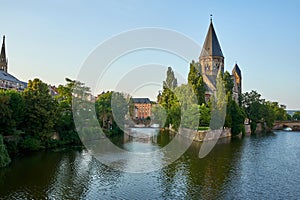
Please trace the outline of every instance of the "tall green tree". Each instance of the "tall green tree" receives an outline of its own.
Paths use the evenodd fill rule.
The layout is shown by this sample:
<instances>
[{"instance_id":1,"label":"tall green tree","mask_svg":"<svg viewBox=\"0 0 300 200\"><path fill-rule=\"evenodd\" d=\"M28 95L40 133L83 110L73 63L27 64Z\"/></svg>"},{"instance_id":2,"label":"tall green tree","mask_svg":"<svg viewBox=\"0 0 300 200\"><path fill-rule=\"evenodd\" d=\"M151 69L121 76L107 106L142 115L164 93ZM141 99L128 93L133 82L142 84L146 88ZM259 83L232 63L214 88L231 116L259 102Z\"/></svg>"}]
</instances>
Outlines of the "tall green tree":
<instances>
[{"instance_id":1,"label":"tall green tree","mask_svg":"<svg viewBox=\"0 0 300 200\"><path fill-rule=\"evenodd\" d=\"M226 94L227 94L232 98L234 83L232 78L229 72L227 70L223 75L224 85Z\"/></svg>"},{"instance_id":2,"label":"tall green tree","mask_svg":"<svg viewBox=\"0 0 300 200\"><path fill-rule=\"evenodd\" d=\"M57 119L55 122L55 129L59 134L60 138L64 143L71 144L80 144L81 142L75 127L72 109L72 91L76 82L76 81L67 78L65 79L67 83L64 85L59 85L57 89L58 93L58 94L55 98L58 102L58 108Z\"/></svg>"},{"instance_id":3,"label":"tall green tree","mask_svg":"<svg viewBox=\"0 0 300 200\"><path fill-rule=\"evenodd\" d=\"M10 109L9 102L9 96L5 95L4 91L0 92L0 134L3 135L7 135L12 132L10 131L13 129L12 116L12 110Z\"/></svg>"},{"instance_id":4,"label":"tall green tree","mask_svg":"<svg viewBox=\"0 0 300 200\"><path fill-rule=\"evenodd\" d=\"M18 92L14 90L8 90L4 92L8 97L9 95L9 106L12 111L12 122L17 130L23 128L21 127L24 120L25 108L25 103L21 93Z\"/></svg>"},{"instance_id":5,"label":"tall green tree","mask_svg":"<svg viewBox=\"0 0 300 200\"><path fill-rule=\"evenodd\" d=\"M220 72L217 76L216 81L216 87L217 91L215 93L211 98L211 120L210 127L213 131L214 130L220 129L224 127L226 115L226 111L228 99L228 95L226 95L225 87L224 86L224 82L221 74Z\"/></svg>"},{"instance_id":6,"label":"tall green tree","mask_svg":"<svg viewBox=\"0 0 300 200\"><path fill-rule=\"evenodd\" d=\"M200 68L200 64L198 63L193 62L191 63L190 64L190 68L188 76L188 85L189 83L192 87L197 97L198 105L202 105L204 103L205 105L205 90L206 92L205 86L202 75L201 76Z\"/></svg>"},{"instance_id":7,"label":"tall green tree","mask_svg":"<svg viewBox=\"0 0 300 200\"><path fill-rule=\"evenodd\" d=\"M48 84L42 82L41 80L37 78L29 81L27 87L23 93L23 97L26 105L24 119L25 117L24 124L24 129L26 133L42 141L45 141L51 137L54 130L54 126L57 112L57 100L53 99L49 92Z\"/></svg>"},{"instance_id":8,"label":"tall green tree","mask_svg":"<svg viewBox=\"0 0 300 200\"><path fill-rule=\"evenodd\" d=\"M229 98L228 104L230 104L229 108L230 108L231 124L230 123L231 131L232 136L235 136L241 133L244 135L245 133L244 120L245 122L245 115L243 111L234 100L230 99Z\"/></svg>"},{"instance_id":9,"label":"tall green tree","mask_svg":"<svg viewBox=\"0 0 300 200\"><path fill-rule=\"evenodd\" d=\"M177 84L177 80L173 71L171 67L168 67L167 72L167 74L166 81L164 81L163 86L167 88L171 89L171 90L176 88L178 83Z\"/></svg>"},{"instance_id":10,"label":"tall green tree","mask_svg":"<svg viewBox=\"0 0 300 200\"><path fill-rule=\"evenodd\" d=\"M250 121L251 131L251 133L255 133L256 129L257 123L261 123L264 129L265 128L272 128L273 124L277 117L281 118L281 112L282 112L277 103L272 102L261 99L261 95L255 91L250 91L252 92L247 92L242 95L242 104L245 111L247 117ZM264 127L265 123L267 127Z\"/></svg>"},{"instance_id":11,"label":"tall green tree","mask_svg":"<svg viewBox=\"0 0 300 200\"><path fill-rule=\"evenodd\" d=\"M111 124L110 124L113 120L112 110L111 106L112 92L105 92L107 93L102 93L98 98L95 103L96 111L97 116L100 123L101 127L105 129L109 129Z\"/></svg>"},{"instance_id":12,"label":"tall green tree","mask_svg":"<svg viewBox=\"0 0 300 200\"><path fill-rule=\"evenodd\" d=\"M4 144L2 135L0 135L0 168L3 167L7 166L11 161L11 160L7 151L5 144Z\"/></svg>"},{"instance_id":13,"label":"tall green tree","mask_svg":"<svg viewBox=\"0 0 300 200\"><path fill-rule=\"evenodd\" d=\"M181 113L180 104L174 92L174 91L177 86L177 80L171 67L168 67L166 81L163 82L163 91L160 98L161 101L158 103L163 106L166 111L167 115L166 121L166 125L171 126L172 126L172 128L176 129L179 127L181 118Z\"/></svg>"}]
</instances>

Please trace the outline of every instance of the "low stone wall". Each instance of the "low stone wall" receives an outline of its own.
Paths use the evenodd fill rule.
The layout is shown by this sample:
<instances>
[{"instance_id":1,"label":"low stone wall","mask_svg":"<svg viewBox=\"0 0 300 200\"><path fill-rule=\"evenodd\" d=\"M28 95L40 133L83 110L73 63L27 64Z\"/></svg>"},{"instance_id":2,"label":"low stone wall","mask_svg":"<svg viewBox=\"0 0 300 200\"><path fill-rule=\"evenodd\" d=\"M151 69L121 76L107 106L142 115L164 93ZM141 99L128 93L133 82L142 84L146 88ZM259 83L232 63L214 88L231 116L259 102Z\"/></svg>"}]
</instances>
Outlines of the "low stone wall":
<instances>
[{"instance_id":1,"label":"low stone wall","mask_svg":"<svg viewBox=\"0 0 300 200\"><path fill-rule=\"evenodd\" d=\"M208 140L215 140L220 138L224 138L231 137L231 130L230 128L226 128L222 130L216 130L198 131L192 133L192 134L187 132L190 132L185 130L186 129L182 129L178 132L181 134L185 136L186 137L191 138L195 141L200 142L202 142L207 135L207 137ZM221 131L221 133L219 132Z\"/></svg>"}]
</instances>

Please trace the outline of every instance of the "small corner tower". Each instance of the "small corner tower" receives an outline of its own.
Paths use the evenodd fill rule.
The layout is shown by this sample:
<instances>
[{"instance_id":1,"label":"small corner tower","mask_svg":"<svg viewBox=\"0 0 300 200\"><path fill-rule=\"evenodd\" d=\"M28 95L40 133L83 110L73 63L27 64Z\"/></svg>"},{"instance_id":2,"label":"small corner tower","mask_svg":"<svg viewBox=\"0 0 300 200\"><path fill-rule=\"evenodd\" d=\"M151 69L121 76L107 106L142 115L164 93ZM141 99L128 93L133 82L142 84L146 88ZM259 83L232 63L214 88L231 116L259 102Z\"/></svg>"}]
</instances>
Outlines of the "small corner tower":
<instances>
[{"instance_id":1,"label":"small corner tower","mask_svg":"<svg viewBox=\"0 0 300 200\"><path fill-rule=\"evenodd\" d=\"M202 74L204 74L208 76L217 76L218 72L224 73L224 58L216 33L212 22L212 18L211 17L209 28L202 49L199 59L201 66Z\"/></svg>"},{"instance_id":2,"label":"small corner tower","mask_svg":"<svg viewBox=\"0 0 300 200\"><path fill-rule=\"evenodd\" d=\"M238 104L239 100L240 95L241 97L242 91L242 78L241 71L238 65L236 63L232 71L232 75L234 84L233 93L233 98Z\"/></svg>"},{"instance_id":3,"label":"small corner tower","mask_svg":"<svg viewBox=\"0 0 300 200\"><path fill-rule=\"evenodd\" d=\"M6 57L5 46L5 36L3 36L3 41L1 50L0 59L0 70L2 70L6 72L7 72L8 61Z\"/></svg>"}]
</instances>

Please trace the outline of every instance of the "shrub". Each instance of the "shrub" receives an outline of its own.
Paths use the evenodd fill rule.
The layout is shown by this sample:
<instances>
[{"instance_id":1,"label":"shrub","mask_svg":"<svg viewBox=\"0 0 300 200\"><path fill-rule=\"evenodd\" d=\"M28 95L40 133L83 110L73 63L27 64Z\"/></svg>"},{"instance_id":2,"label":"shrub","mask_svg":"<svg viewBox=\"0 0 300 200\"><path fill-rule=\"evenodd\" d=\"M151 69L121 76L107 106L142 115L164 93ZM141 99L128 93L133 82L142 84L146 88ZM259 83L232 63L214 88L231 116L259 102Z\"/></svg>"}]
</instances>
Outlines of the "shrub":
<instances>
[{"instance_id":1,"label":"shrub","mask_svg":"<svg viewBox=\"0 0 300 200\"><path fill-rule=\"evenodd\" d=\"M23 150L30 151L34 151L44 148L41 143L41 141L35 138L31 137L27 137L27 139L26 137L22 143L21 142L21 147Z\"/></svg>"},{"instance_id":2,"label":"shrub","mask_svg":"<svg viewBox=\"0 0 300 200\"><path fill-rule=\"evenodd\" d=\"M5 144L3 142L3 138L1 134L0 137L0 167L3 167L7 165L11 162L11 160L8 154Z\"/></svg>"}]
</instances>

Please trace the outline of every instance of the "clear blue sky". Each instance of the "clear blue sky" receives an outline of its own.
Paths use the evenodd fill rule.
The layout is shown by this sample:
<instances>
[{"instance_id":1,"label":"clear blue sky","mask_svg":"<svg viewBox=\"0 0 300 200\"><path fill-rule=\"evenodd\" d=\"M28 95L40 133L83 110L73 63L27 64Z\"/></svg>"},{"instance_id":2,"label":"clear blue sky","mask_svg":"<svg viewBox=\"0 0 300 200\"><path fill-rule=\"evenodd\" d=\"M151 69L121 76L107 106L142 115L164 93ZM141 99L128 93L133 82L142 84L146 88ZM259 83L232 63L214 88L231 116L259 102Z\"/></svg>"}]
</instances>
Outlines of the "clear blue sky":
<instances>
[{"instance_id":1,"label":"clear blue sky","mask_svg":"<svg viewBox=\"0 0 300 200\"><path fill-rule=\"evenodd\" d=\"M243 80L243 91L257 90L266 99L279 102L287 105L289 109L300 109L299 77L300 73L299 55L300 51L300 22L299 1L261 1L257 0L251 1L173 1L169 0L163 1L158 0L144 1L140 0L82 1L73 0L69 1L32 1L1 1L0 24L0 35L6 34L7 55L9 59L9 72L24 81L38 77L44 81L55 85L64 83L64 77L76 78L81 65L95 47L112 36L130 29L145 27L161 27L176 30L192 38L202 46L209 24L209 15L213 14L214 25L225 57L225 69L231 71L236 60L242 70ZM187 70L189 66L180 66Z\"/></svg>"}]
</instances>

